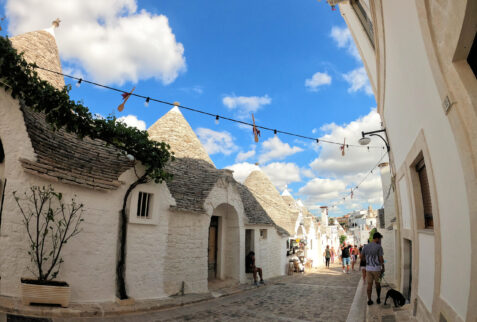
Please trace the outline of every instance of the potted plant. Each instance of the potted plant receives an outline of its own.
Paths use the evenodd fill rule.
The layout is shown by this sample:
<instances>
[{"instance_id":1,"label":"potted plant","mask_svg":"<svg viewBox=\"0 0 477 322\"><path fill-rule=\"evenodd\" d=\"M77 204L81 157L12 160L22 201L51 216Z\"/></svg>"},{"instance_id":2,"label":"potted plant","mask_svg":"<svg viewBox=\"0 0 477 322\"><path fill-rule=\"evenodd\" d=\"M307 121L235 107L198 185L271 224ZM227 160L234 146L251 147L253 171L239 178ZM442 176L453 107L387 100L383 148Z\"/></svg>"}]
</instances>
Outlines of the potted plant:
<instances>
[{"instance_id":1,"label":"potted plant","mask_svg":"<svg viewBox=\"0 0 477 322\"><path fill-rule=\"evenodd\" d=\"M74 198L65 205L62 194L55 192L51 186L45 187L32 186L29 190L19 197L15 191L13 194L22 216L29 244L28 251L32 265L28 270L33 274L34 278L21 278L22 303L26 305L33 303L44 304L57 304L67 308L70 298L70 286L64 281L54 281L58 274L63 261L61 253L66 243L81 231L79 227L82 221L83 205L76 203Z\"/></svg>"}]
</instances>

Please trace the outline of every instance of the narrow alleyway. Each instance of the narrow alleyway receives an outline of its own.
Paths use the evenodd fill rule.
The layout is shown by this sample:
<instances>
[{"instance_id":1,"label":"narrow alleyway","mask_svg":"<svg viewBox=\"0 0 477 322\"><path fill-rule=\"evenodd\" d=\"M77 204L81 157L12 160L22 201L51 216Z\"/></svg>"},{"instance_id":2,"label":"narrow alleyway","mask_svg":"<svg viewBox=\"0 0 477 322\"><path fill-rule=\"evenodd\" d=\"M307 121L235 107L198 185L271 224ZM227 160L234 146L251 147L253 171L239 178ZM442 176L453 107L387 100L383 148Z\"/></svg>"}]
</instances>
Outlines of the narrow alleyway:
<instances>
[{"instance_id":1,"label":"narrow alleyway","mask_svg":"<svg viewBox=\"0 0 477 322\"><path fill-rule=\"evenodd\" d=\"M144 314L115 317L111 317L110 321L260 321L346 321L360 276L357 271L344 275L337 264L329 270L323 268L314 270L304 275L298 274L281 278L279 282L236 294L197 304ZM99 321L99 319L74 319L68 321ZM63 320L54 318L54 322Z\"/></svg>"}]
</instances>

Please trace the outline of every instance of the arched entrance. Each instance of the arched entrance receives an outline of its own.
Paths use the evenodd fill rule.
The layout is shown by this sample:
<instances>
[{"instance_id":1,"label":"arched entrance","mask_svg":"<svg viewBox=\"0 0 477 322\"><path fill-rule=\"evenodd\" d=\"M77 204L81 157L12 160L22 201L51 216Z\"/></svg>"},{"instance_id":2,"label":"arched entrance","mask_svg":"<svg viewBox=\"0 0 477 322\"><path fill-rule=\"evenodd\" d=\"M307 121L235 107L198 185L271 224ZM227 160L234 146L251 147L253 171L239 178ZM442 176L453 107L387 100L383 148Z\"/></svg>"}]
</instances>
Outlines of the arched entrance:
<instances>
[{"instance_id":1,"label":"arched entrance","mask_svg":"<svg viewBox=\"0 0 477 322\"><path fill-rule=\"evenodd\" d=\"M228 279L240 280L240 232L238 215L234 207L228 204L222 204L214 209L211 219L209 229L208 252L208 281L219 279L221 280Z\"/></svg>"}]
</instances>

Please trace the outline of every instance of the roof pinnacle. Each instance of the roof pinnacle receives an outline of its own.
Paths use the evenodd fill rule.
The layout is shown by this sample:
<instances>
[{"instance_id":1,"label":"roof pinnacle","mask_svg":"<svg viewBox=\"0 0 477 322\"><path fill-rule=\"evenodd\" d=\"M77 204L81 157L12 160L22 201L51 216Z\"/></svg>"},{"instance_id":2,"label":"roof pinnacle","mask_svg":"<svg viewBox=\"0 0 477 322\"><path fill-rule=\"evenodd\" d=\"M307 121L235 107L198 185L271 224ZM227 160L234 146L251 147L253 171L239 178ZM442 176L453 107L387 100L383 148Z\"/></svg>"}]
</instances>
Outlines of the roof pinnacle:
<instances>
[{"instance_id":1,"label":"roof pinnacle","mask_svg":"<svg viewBox=\"0 0 477 322\"><path fill-rule=\"evenodd\" d=\"M61 21L60 18L55 19L57 20L52 21L52 27L54 28L58 28L60 24Z\"/></svg>"}]
</instances>

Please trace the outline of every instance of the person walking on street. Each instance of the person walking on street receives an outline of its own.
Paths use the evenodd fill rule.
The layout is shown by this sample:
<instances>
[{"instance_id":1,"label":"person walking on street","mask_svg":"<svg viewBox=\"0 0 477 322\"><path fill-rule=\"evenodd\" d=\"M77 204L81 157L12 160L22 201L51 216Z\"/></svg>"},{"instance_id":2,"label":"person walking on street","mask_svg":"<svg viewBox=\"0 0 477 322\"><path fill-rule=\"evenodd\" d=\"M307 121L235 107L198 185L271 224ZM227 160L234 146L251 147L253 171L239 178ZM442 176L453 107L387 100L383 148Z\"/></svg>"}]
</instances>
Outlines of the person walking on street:
<instances>
[{"instance_id":1,"label":"person walking on street","mask_svg":"<svg viewBox=\"0 0 477 322\"><path fill-rule=\"evenodd\" d=\"M381 289L380 280L385 271L383 255L383 249L381 245L381 240L383 236L379 232L373 233L373 242L370 243L364 246L360 256L365 256L366 262L367 292L368 300L368 306L373 304L372 298L371 300L373 282L374 280L377 294L377 298L376 302L379 304L381 303L380 298Z\"/></svg>"},{"instance_id":2,"label":"person walking on street","mask_svg":"<svg viewBox=\"0 0 477 322\"><path fill-rule=\"evenodd\" d=\"M354 246L351 251L352 265L352 271L354 271L354 267L357 260L358 254L358 250L357 245L354 245Z\"/></svg>"},{"instance_id":3,"label":"person walking on street","mask_svg":"<svg viewBox=\"0 0 477 322\"><path fill-rule=\"evenodd\" d=\"M341 255L342 259L342 263L343 273L349 273L350 259L350 250L351 246L350 245L346 245L346 242L344 242L342 248L342 253ZM346 267L346 272L345 269L345 265Z\"/></svg>"},{"instance_id":4,"label":"person walking on street","mask_svg":"<svg viewBox=\"0 0 477 322\"><path fill-rule=\"evenodd\" d=\"M326 264L326 266L329 270L330 263L331 253L331 249L330 251L329 245L327 245L324 256L325 256Z\"/></svg>"},{"instance_id":5,"label":"person walking on street","mask_svg":"<svg viewBox=\"0 0 477 322\"><path fill-rule=\"evenodd\" d=\"M359 249L359 258L360 262L359 269L362 273L363 281L364 284L366 281L366 259L362 252L363 247L362 245Z\"/></svg>"},{"instance_id":6,"label":"person walking on street","mask_svg":"<svg viewBox=\"0 0 477 322\"><path fill-rule=\"evenodd\" d=\"M331 263L334 263L335 253L334 247L332 247L331 250Z\"/></svg>"}]
</instances>

